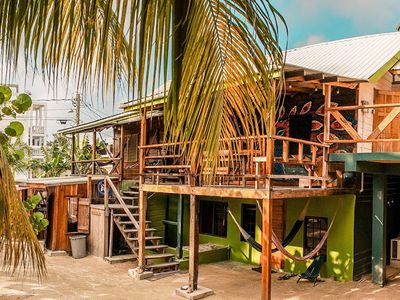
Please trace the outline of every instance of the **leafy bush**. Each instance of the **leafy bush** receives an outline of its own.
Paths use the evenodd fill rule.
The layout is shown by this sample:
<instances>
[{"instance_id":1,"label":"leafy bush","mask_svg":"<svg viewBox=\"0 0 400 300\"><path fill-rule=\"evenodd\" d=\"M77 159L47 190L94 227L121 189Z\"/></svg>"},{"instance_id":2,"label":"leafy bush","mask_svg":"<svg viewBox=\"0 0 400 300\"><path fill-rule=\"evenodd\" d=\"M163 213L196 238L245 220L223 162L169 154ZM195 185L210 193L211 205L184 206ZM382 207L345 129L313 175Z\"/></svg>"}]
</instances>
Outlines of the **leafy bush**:
<instances>
[{"instance_id":1,"label":"leafy bush","mask_svg":"<svg viewBox=\"0 0 400 300\"><path fill-rule=\"evenodd\" d=\"M30 221L37 236L40 232L46 229L49 224L49 222L45 217L43 213L35 210L37 206L40 202L42 200L40 195L34 195L30 197L25 201L24 202L24 206L26 210L28 213Z\"/></svg>"}]
</instances>

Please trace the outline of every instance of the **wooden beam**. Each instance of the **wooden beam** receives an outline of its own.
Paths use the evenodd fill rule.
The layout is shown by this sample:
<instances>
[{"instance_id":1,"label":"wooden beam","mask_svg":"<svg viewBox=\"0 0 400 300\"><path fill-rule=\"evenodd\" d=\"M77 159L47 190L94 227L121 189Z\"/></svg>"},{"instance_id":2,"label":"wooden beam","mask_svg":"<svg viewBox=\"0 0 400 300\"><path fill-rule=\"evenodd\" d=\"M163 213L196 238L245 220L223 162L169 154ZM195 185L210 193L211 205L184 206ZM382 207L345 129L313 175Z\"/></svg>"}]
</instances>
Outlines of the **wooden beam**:
<instances>
[{"instance_id":1,"label":"wooden beam","mask_svg":"<svg viewBox=\"0 0 400 300\"><path fill-rule=\"evenodd\" d=\"M320 83L328 83L339 82L339 77L337 76L330 76L326 77L320 80Z\"/></svg>"},{"instance_id":2,"label":"wooden beam","mask_svg":"<svg viewBox=\"0 0 400 300\"><path fill-rule=\"evenodd\" d=\"M331 106L331 97L332 89L330 85L324 85L323 94L324 92L324 105L325 109L324 114L324 143L326 143L326 141L330 139L330 126L331 114L330 110ZM323 148L322 174L323 177L328 177L328 159L329 149ZM322 187L325 188L327 187L327 184L325 180L323 183L322 181Z\"/></svg>"},{"instance_id":3,"label":"wooden beam","mask_svg":"<svg viewBox=\"0 0 400 300\"><path fill-rule=\"evenodd\" d=\"M312 81L321 80L325 78L325 77L323 73L315 73L313 74L309 74L304 76L304 81Z\"/></svg>"},{"instance_id":4,"label":"wooden beam","mask_svg":"<svg viewBox=\"0 0 400 300\"><path fill-rule=\"evenodd\" d=\"M337 111L331 111L332 116L334 117L345 130L354 140L362 140L362 138L358 133L351 125L349 121L347 121L341 113Z\"/></svg>"},{"instance_id":5,"label":"wooden beam","mask_svg":"<svg viewBox=\"0 0 400 300\"><path fill-rule=\"evenodd\" d=\"M385 104L380 104L362 105L346 106L342 106L332 107L328 110L333 111L349 111L363 109L368 109L383 108L400 107L400 103L389 103Z\"/></svg>"},{"instance_id":6,"label":"wooden beam","mask_svg":"<svg viewBox=\"0 0 400 300\"><path fill-rule=\"evenodd\" d=\"M199 229L198 208L199 206L197 197L194 195L190 195L190 218L189 241L189 287L190 291L195 291L198 287L198 270L199 248Z\"/></svg>"},{"instance_id":7,"label":"wooden beam","mask_svg":"<svg viewBox=\"0 0 400 300\"><path fill-rule=\"evenodd\" d=\"M71 173L74 174L75 174L75 157L76 145L75 134L72 134L72 140L71 157Z\"/></svg>"},{"instance_id":8,"label":"wooden beam","mask_svg":"<svg viewBox=\"0 0 400 300\"><path fill-rule=\"evenodd\" d=\"M96 132L94 129L92 139L92 174L94 175L96 172L96 166L95 162L96 158Z\"/></svg>"},{"instance_id":9,"label":"wooden beam","mask_svg":"<svg viewBox=\"0 0 400 300\"><path fill-rule=\"evenodd\" d=\"M381 122L368 137L367 139L373 139L377 138L392 121L397 117L400 112L400 107L397 107L393 109L392 110Z\"/></svg>"},{"instance_id":10,"label":"wooden beam","mask_svg":"<svg viewBox=\"0 0 400 300\"><path fill-rule=\"evenodd\" d=\"M121 141L120 158L120 181L122 181L124 177L125 157L125 139L126 141L125 129L124 125L121 125Z\"/></svg>"},{"instance_id":11,"label":"wooden beam","mask_svg":"<svg viewBox=\"0 0 400 300\"><path fill-rule=\"evenodd\" d=\"M142 190L148 192L170 194L183 194L188 195L193 194L197 196L216 196L224 198L249 199L263 199L265 196L265 189L261 189L233 187L222 187L206 186L198 187L200 186L193 187L186 185L166 185L144 184L142 186ZM312 189L304 189L291 186L289 187L273 187L272 194L272 199L279 199L321 196L326 196L338 194L344 194L349 192L348 190L331 188L327 189L322 189L318 188Z\"/></svg>"},{"instance_id":12,"label":"wooden beam","mask_svg":"<svg viewBox=\"0 0 400 300\"><path fill-rule=\"evenodd\" d=\"M305 75L305 70L303 69L299 69L301 70L288 71L287 70L284 74L285 79L289 79L300 78L298 77L303 78Z\"/></svg>"},{"instance_id":13,"label":"wooden beam","mask_svg":"<svg viewBox=\"0 0 400 300\"><path fill-rule=\"evenodd\" d=\"M262 289L261 300L271 300L271 270L272 238L272 199L270 199L270 192L267 197L263 199L262 216L262 246L261 263L262 273L261 277L262 283Z\"/></svg>"}]
</instances>

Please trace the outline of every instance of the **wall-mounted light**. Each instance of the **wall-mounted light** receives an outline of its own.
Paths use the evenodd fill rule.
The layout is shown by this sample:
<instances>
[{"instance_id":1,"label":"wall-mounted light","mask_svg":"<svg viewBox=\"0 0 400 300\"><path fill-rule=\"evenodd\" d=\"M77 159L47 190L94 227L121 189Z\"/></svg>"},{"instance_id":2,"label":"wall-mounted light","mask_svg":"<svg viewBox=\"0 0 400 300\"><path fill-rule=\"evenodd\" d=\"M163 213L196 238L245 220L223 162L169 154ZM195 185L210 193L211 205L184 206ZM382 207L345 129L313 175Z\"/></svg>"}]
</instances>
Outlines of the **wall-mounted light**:
<instances>
[{"instance_id":1,"label":"wall-mounted light","mask_svg":"<svg viewBox=\"0 0 400 300\"><path fill-rule=\"evenodd\" d=\"M361 100L361 104L362 106L369 105L369 102L365 100ZM365 113L369 113L369 109L367 108L362 108L362 112ZM372 109L371 112L372 114Z\"/></svg>"}]
</instances>

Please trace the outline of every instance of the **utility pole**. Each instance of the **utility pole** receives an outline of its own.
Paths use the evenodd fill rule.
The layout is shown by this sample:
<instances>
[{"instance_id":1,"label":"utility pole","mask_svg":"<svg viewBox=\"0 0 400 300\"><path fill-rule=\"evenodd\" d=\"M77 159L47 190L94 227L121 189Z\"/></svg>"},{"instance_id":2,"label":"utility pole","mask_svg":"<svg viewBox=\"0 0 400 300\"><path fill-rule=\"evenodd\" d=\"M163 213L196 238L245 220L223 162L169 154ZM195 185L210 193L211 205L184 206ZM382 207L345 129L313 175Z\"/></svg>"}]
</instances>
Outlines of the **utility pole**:
<instances>
[{"instance_id":1,"label":"utility pole","mask_svg":"<svg viewBox=\"0 0 400 300\"><path fill-rule=\"evenodd\" d=\"M73 104L75 107L75 124L77 127L80 123L80 116L81 100L80 93L76 93L75 99L73 100ZM76 144L79 149L79 133L77 133L76 136Z\"/></svg>"}]
</instances>

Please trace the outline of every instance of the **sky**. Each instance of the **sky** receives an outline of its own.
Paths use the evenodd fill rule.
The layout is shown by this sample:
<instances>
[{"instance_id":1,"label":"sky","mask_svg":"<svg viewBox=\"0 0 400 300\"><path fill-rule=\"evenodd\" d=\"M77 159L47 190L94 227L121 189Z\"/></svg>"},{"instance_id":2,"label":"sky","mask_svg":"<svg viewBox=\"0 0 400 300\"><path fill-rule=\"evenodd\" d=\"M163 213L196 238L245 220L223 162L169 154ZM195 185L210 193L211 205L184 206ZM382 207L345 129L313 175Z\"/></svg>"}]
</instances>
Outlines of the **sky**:
<instances>
[{"instance_id":1,"label":"sky","mask_svg":"<svg viewBox=\"0 0 400 300\"><path fill-rule=\"evenodd\" d=\"M290 48L339 39L363 35L393 31L400 22L400 0L277 0L270 0L284 17L287 23L289 32L288 39L288 47ZM32 78L32 72L28 71L27 79L23 72L18 72L14 82L18 84L20 92L29 91L34 100L38 100L58 98L72 98L76 91L72 82L68 87L64 79L58 82L57 90L50 86L39 76ZM123 95L118 96L114 105L112 99L107 99L104 103L92 94L87 93L81 96L86 104L82 105L81 121L87 122L97 119L101 116L110 115L121 111L118 108L119 104L127 100ZM48 105L47 117L48 121L49 137L59 129L72 126L74 114L68 112L72 107L71 99L63 101L47 101ZM58 119L67 119L70 121L65 125L59 124ZM284 45L286 41L282 39L281 44Z\"/></svg>"},{"instance_id":2,"label":"sky","mask_svg":"<svg viewBox=\"0 0 400 300\"><path fill-rule=\"evenodd\" d=\"M272 3L284 17L287 23L289 32L288 40L289 48L291 48L328 41L358 36L378 33L395 31L398 24L400 24L400 0L290 0L271 0Z\"/></svg>"}]
</instances>

